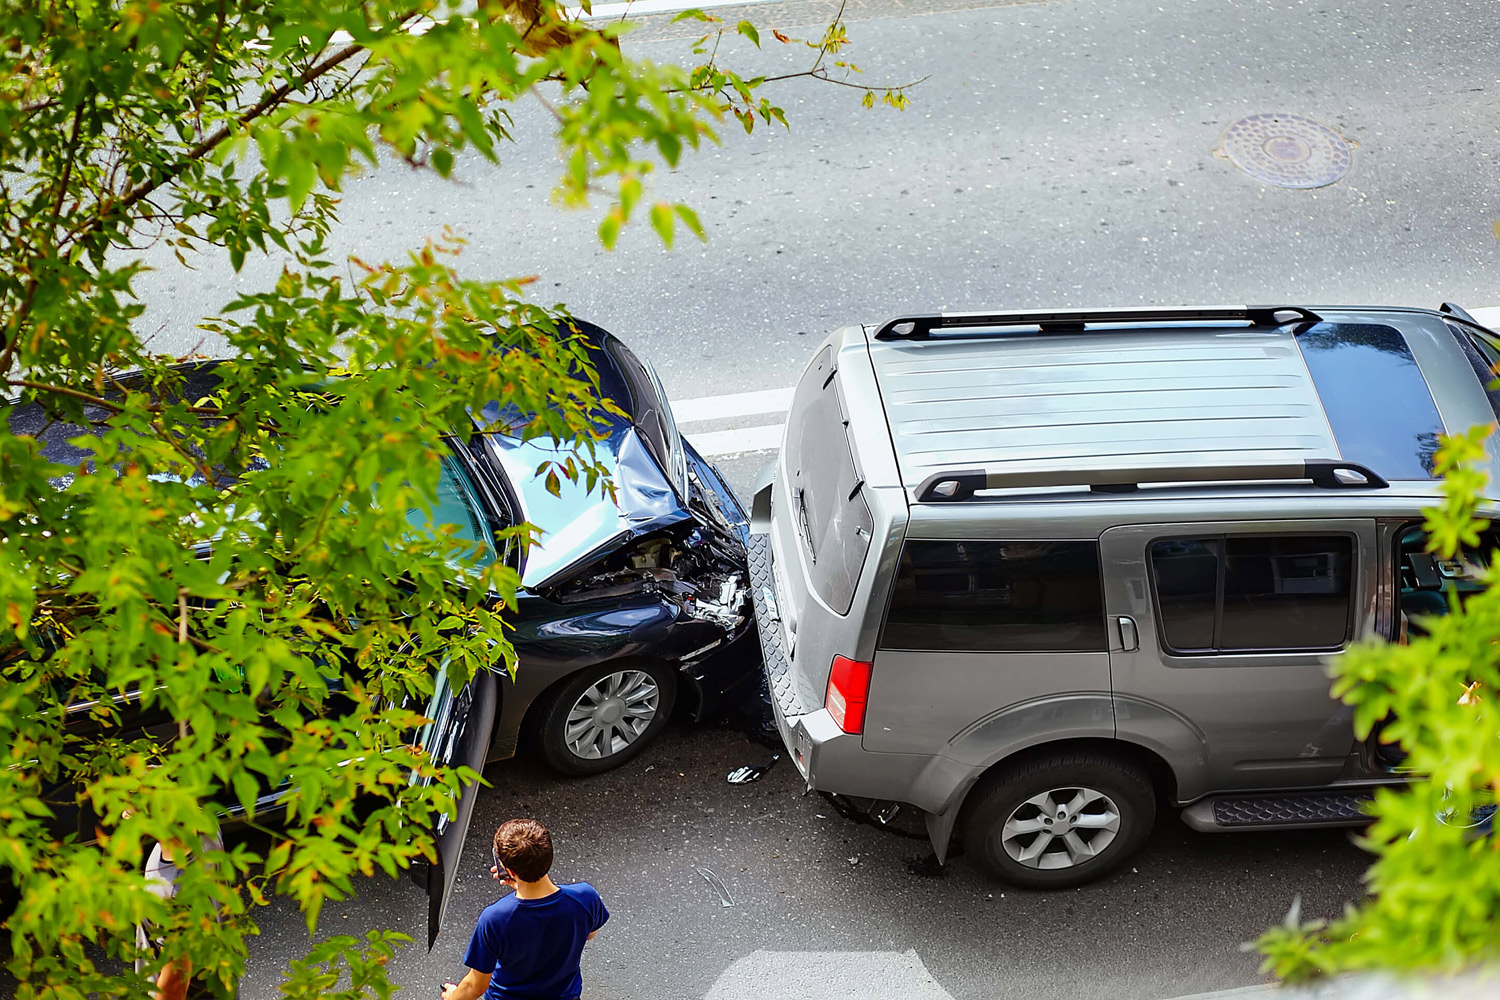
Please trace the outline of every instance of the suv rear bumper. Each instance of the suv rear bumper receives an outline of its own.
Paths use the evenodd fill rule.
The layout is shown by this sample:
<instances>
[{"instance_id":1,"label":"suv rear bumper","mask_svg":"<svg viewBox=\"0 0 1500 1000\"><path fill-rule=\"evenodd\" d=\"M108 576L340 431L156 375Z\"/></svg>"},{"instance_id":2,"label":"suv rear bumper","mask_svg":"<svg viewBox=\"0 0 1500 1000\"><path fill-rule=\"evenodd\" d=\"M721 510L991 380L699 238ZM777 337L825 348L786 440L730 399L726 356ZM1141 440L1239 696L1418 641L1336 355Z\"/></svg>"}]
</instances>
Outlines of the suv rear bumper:
<instances>
[{"instance_id":1,"label":"suv rear bumper","mask_svg":"<svg viewBox=\"0 0 1500 1000\"><path fill-rule=\"evenodd\" d=\"M822 705L806 706L802 702L791 661L786 650L773 580L770 539L766 533L751 533L747 547L752 596L776 726L793 762L809 788L865 798L914 802L912 791L929 759L918 755L878 753L863 750L861 735L843 733Z\"/></svg>"}]
</instances>

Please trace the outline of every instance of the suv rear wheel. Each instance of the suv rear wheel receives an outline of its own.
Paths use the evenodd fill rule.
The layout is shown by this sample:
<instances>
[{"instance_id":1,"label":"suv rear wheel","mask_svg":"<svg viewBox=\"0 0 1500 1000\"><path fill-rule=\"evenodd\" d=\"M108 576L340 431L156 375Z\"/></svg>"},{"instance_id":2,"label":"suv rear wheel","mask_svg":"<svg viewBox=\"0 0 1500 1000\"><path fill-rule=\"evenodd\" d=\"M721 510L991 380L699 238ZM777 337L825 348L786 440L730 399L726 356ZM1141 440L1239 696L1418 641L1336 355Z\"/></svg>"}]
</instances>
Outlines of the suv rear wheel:
<instances>
[{"instance_id":1,"label":"suv rear wheel","mask_svg":"<svg viewBox=\"0 0 1500 1000\"><path fill-rule=\"evenodd\" d=\"M1038 758L997 773L972 801L965 829L965 850L986 872L1019 886L1040 889L1068 887L1095 880L1116 869L1146 841L1155 820L1155 794L1149 779L1138 767L1102 754L1086 752L1065 752Z\"/></svg>"}]
</instances>

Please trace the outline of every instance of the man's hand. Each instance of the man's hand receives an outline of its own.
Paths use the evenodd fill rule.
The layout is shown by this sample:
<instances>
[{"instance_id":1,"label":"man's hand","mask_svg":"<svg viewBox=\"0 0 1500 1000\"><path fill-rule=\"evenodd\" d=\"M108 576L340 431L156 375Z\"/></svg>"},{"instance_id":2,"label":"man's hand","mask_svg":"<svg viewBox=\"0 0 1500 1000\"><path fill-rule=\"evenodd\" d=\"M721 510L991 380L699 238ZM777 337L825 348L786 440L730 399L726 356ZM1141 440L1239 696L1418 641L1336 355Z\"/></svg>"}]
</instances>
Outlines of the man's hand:
<instances>
[{"instance_id":1,"label":"man's hand","mask_svg":"<svg viewBox=\"0 0 1500 1000\"><path fill-rule=\"evenodd\" d=\"M457 984L449 982L444 984L441 994L441 1000L475 1000L483 994L489 985L492 974L482 974L471 968L462 981Z\"/></svg>"},{"instance_id":2,"label":"man's hand","mask_svg":"<svg viewBox=\"0 0 1500 1000\"><path fill-rule=\"evenodd\" d=\"M500 880L503 884L508 885L514 888L514 878L507 869L503 874L498 870L497 866L491 866L490 871L493 879Z\"/></svg>"}]
</instances>

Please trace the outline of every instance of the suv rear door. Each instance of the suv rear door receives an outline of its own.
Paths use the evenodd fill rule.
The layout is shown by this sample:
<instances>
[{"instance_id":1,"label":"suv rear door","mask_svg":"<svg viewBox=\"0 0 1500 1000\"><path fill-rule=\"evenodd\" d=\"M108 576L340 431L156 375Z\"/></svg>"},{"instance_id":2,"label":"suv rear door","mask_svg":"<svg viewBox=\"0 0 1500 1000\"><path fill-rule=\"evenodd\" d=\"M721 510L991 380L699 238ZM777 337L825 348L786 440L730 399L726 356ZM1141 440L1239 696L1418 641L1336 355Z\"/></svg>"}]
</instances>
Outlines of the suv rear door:
<instances>
[{"instance_id":1,"label":"suv rear door","mask_svg":"<svg viewBox=\"0 0 1500 1000\"><path fill-rule=\"evenodd\" d=\"M1191 799L1208 791L1321 784L1339 776L1353 748L1352 710L1331 698L1327 660L1374 630L1378 550L1374 520L1313 520L1135 525L1110 529L1101 536L1116 717L1120 736L1157 746L1178 775L1180 800Z\"/></svg>"}]
</instances>

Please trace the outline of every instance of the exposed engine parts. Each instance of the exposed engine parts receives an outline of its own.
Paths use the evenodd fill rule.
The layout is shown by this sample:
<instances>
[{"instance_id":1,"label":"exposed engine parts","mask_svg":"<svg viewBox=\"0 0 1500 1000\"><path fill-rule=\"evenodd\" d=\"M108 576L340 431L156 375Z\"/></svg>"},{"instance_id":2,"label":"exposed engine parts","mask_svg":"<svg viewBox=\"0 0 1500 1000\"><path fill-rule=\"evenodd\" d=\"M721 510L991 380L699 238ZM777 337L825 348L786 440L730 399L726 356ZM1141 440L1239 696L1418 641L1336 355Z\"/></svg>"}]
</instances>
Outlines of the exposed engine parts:
<instances>
[{"instance_id":1,"label":"exposed engine parts","mask_svg":"<svg viewBox=\"0 0 1500 1000\"><path fill-rule=\"evenodd\" d=\"M685 609L689 615L700 620L716 623L727 631L734 631L744 623L746 614L746 589L740 573L736 572L721 581L717 598L712 600L697 596L688 602Z\"/></svg>"},{"instance_id":2,"label":"exposed engine parts","mask_svg":"<svg viewBox=\"0 0 1500 1000\"><path fill-rule=\"evenodd\" d=\"M743 563L730 536L712 527L684 525L682 530L654 536L611 555L585 576L553 589L548 597L566 605L634 594L656 594L671 599L691 618L716 624L728 634L736 633L747 622L748 606Z\"/></svg>"}]
</instances>

